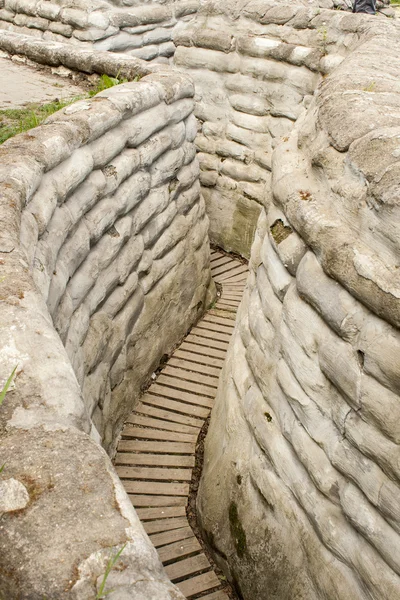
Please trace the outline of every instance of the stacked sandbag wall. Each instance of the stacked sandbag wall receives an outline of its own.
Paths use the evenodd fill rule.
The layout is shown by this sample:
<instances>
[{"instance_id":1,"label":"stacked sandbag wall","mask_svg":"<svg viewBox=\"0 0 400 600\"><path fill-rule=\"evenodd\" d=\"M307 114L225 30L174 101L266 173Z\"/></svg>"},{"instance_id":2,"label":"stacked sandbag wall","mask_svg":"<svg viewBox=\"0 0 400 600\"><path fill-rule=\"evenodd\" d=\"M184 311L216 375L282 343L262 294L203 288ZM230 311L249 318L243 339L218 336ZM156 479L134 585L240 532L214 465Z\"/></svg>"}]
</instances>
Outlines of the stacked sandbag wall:
<instances>
[{"instance_id":1,"label":"stacked sandbag wall","mask_svg":"<svg viewBox=\"0 0 400 600\"><path fill-rule=\"evenodd\" d=\"M308 105L315 90L326 75L341 62L358 38L352 15L342 11L324 10L315 1L307 4L252 0L229 0L223 3L204 1L195 19L176 31L174 38L177 48L174 58L176 67L191 74L196 84L196 114L201 126L196 142L199 151L202 189L211 223L210 235L213 242L226 249L248 257L256 226L265 195L269 193L271 184L271 161L272 151L280 140L288 135L304 107Z\"/></svg>"},{"instance_id":2,"label":"stacked sandbag wall","mask_svg":"<svg viewBox=\"0 0 400 600\"><path fill-rule=\"evenodd\" d=\"M397 600L400 596L400 239L399 185L400 121L398 76L400 61L397 50L400 37L397 25L361 15L347 16L360 40L345 60L325 80L307 109L303 108L292 131L277 145L272 157L271 193L265 196L252 249L249 278L220 385L206 442L205 465L198 500L200 522L216 559L247 600L322 600Z\"/></svg>"},{"instance_id":3,"label":"stacked sandbag wall","mask_svg":"<svg viewBox=\"0 0 400 600\"><path fill-rule=\"evenodd\" d=\"M101 443L112 453L121 425L164 355L171 351L213 298L209 264L208 221L200 194L198 163L195 154L196 123L193 114L193 84L184 76L166 71L106 91L90 100L80 100L48 118L44 124L5 142L0 149L0 391L11 374L11 385L0 408L0 596L6 598L95 600L104 590L110 598L141 597L151 600L177 600L183 596L170 584ZM104 589L106 566L120 549L118 568L109 575Z\"/></svg>"},{"instance_id":4,"label":"stacked sandbag wall","mask_svg":"<svg viewBox=\"0 0 400 600\"><path fill-rule=\"evenodd\" d=\"M130 56L157 63L169 63L176 49L172 40L175 29L195 14L200 0L172 0L162 3L156 1L148 2L119 2L112 0L95 0L91 2L84 0L75 0L71 2L67 0L0 0L0 30L10 31L36 37L48 41L66 42L100 51L122 52Z\"/></svg>"}]
</instances>

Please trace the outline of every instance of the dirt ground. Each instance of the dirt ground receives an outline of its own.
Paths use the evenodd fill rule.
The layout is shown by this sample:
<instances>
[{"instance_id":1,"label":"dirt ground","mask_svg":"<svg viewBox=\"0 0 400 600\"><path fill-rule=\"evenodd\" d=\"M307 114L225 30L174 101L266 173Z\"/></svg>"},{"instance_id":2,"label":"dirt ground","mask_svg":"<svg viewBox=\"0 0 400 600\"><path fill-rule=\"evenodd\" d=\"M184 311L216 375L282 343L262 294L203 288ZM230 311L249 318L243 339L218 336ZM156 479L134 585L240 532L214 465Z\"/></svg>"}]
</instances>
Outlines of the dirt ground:
<instances>
[{"instance_id":1,"label":"dirt ground","mask_svg":"<svg viewBox=\"0 0 400 600\"><path fill-rule=\"evenodd\" d=\"M23 64L14 62L6 58L0 58L0 109L21 108L28 104L35 103L47 103L52 102L56 99L60 100L79 96L85 93L84 88L76 85L66 78L62 78L56 75L51 75L39 70Z\"/></svg>"}]
</instances>

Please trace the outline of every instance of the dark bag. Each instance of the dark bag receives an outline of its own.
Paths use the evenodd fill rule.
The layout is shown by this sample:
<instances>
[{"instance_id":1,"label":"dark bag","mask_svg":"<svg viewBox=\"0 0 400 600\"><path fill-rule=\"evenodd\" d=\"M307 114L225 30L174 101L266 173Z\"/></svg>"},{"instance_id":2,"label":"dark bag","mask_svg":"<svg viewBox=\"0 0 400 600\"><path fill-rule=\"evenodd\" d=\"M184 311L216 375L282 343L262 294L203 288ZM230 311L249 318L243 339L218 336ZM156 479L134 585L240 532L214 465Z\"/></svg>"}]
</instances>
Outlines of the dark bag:
<instances>
[{"instance_id":1,"label":"dark bag","mask_svg":"<svg viewBox=\"0 0 400 600\"><path fill-rule=\"evenodd\" d=\"M365 13L374 15L376 12L376 0L354 0L353 11L353 13Z\"/></svg>"}]
</instances>

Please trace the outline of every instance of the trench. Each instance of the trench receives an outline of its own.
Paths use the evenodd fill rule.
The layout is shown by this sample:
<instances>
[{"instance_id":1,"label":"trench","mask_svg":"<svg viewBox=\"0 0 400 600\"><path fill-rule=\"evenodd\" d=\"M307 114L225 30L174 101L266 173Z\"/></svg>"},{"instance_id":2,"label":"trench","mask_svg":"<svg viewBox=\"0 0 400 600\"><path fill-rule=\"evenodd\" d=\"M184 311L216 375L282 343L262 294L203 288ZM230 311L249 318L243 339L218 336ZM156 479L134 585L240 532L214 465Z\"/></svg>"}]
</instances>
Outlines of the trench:
<instances>
[{"instance_id":1,"label":"trench","mask_svg":"<svg viewBox=\"0 0 400 600\"><path fill-rule=\"evenodd\" d=\"M199 447L203 425L209 416L217 393L218 380L234 327L236 313L244 290L248 269L247 264L214 249L211 254L211 274L221 291L216 302L193 328L169 359L127 420L118 445L115 461L116 470L171 580L189 600L226 600L236 597L224 578L220 579L204 545L192 529L193 515L188 509L188 500L193 507L193 498L200 474L196 457Z\"/></svg>"}]
</instances>

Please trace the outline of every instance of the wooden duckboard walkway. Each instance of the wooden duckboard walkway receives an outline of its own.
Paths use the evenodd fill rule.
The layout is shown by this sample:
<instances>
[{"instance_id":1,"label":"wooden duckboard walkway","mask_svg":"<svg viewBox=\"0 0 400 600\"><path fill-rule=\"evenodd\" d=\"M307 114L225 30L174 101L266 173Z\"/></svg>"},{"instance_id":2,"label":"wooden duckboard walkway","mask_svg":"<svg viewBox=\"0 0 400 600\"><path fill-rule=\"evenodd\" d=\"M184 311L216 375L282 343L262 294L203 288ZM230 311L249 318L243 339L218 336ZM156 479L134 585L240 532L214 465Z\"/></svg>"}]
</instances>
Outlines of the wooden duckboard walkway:
<instances>
[{"instance_id":1,"label":"wooden duckboard walkway","mask_svg":"<svg viewBox=\"0 0 400 600\"><path fill-rule=\"evenodd\" d=\"M197 437L213 405L217 389L218 380L233 329L236 312L242 296L249 268L238 260L217 251L211 251L211 272L214 280L222 285L222 293L215 304L194 327L171 357L127 420L118 447L115 463L117 472L136 509L145 529L157 550L169 577L189 600L228 600L229 599L187 520L186 507L194 464Z\"/></svg>"}]
</instances>

